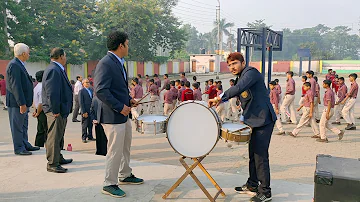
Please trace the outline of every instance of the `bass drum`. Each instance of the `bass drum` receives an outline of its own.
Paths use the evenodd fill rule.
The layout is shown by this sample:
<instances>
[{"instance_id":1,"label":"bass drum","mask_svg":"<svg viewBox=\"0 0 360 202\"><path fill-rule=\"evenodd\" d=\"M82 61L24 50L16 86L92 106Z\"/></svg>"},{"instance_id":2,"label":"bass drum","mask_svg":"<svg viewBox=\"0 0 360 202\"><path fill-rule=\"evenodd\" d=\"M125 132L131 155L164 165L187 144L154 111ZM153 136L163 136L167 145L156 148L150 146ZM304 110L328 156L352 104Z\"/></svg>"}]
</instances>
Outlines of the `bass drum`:
<instances>
[{"instance_id":1,"label":"bass drum","mask_svg":"<svg viewBox=\"0 0 360 202\"><path fill-rule=\"evenodd\" d=\"M213 109L208 107L206 102L200 101L185 101L173 110L168 119L166 131L168 141L171 146L176 152L185 157L194 158L202 157L210 153L218 142L221 131L221 122L217 114Z\"/></svg>"}]
</instances>

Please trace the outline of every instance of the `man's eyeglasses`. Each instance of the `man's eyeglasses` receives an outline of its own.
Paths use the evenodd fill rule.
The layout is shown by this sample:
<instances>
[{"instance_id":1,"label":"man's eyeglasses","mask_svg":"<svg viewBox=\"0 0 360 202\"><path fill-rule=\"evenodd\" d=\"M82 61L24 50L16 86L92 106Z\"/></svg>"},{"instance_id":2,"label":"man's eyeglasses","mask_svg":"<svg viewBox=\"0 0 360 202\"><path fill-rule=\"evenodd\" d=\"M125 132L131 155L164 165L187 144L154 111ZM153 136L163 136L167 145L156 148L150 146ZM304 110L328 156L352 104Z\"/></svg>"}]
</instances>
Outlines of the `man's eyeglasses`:
<instances>
[{"instance_id":1,"label":"man's eyeglasses","mask_svg":"<svg viewBox=\"0 0 360 202\"><path fill-rule=\"evenodd\" d=\"M239 62L235 62L228 65L229 68L238 64L239 64Z\"/></svg>"}]
</instances>

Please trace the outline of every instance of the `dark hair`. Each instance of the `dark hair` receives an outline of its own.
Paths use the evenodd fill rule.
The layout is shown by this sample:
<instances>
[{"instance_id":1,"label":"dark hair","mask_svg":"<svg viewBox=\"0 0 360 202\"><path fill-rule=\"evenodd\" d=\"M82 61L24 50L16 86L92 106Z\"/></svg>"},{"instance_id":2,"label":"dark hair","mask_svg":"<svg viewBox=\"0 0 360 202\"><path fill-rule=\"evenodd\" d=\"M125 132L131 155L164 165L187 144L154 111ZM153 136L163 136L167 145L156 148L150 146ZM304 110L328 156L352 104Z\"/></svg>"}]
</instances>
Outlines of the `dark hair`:
<instances>
[{"instance_id":1,"label":"dark hair","mask_svg":"<svg viewBox=\"0 0 360 202\"><path fill-rule=\"evenodd\" d=\"M318 80L317 76L315 76L313 77L316 82L318 82Z\"/></svg>"},{"instance_id":2,"label":"dark hair","mask_svg":"<svg viewBox=\"0 0 360 202\"><path fill-rule=\"evenodd\" d=\"M154 74L154 77L158 77L158 75L156 74Z\"/></svg>"},{"instance_id":3,"label":"dark hair","mask_svg":"<svg viewBox=\"0 0 360 202\"><path fill-rule=\"evenodd\" d=\"M175 86L175 81L170 81L170 85L173 86Z\"/></svg>"},{"instance_id":4,"label":"dark hair","mask_svg":"<svg viewBox=\"0 0 360 202\"><path fill-rule=\"evenodd\" d=\"M212 79L207 80L212 83L214 83L214 80Z\"/></svg>"},{"instance_id":5,"label":"dark hair","mask_svg":"<svg viewBox=\"0 0 360 202\"><path fill-rule=\"evenodd\" d=\"M276 81L273 81L269 82L269 84L275 86L277 84Z\"/></svg>"},{"instance_id":6,"label":"dark hair","mask_svg":"<svg viewBox=\"0 0 360 202\"><path fill-rule=\"evenodd\" d=\"M324 80L323 83L328 85L329 86L330 86L332 82L329 80Z\"/></svg>"},{"instance_id":7,"label":"dark hair","mask_svg":"<svg viewBox=\"0 0 360 202\"><path fill-rule=\"evenodd\" d=\"M193 83L192 86L196 89L200 88L199 87L199 84L197 83Z\"/></svg>"},{"instance_id":8,"label":"dark hair","mask_svg":"<svg viewBox=\"0 0 360 202\"><path fill-rule=\"evenodd\" d=\"M185 85L185 82L184 81L180 81L180 85L183 86Z\"/></svg>"},{"instance_id":9,"label":"dark hair","mask_svg":"<svg viewBox=\"0 0 360 202\"><path fill-rule=\"evenodd\" d=\"M134 81L137 85L139 82L138 78L133 78L132 81Z\"/></svg>"},{"instance_id":10,"label":"dark hair","mask_svg":"<svg viewBox=\"0 0 360 202\"><path fill-rule=\"evenodd\" d=\"M79 76L76 76L77 81L81 76L77 75Z\"/></svg>"},{"instance_id":11,"label":"dark hair","mask_svg":"<svg viewBox=\"0 0 360 202\"><path fill-rule=\"evenodd\" d=\"M175 82L180 83L180 80L176 80Z\"/></svg>"},{"instance_id":12,"label":"dark hair","mask_svg":"<svg viewBox=\"0 0 360 202\"><path fill-rule=\"evenodd\" d=\"M75 81L73 80L70 81L71 84L75 84Z\"/></svg>"},{"instance_id":13,"label":"dark hair","mask_svg":"<svg viewBox=\"0 0 360 202\"><path fill-rule=\"evenodd\" d=\"M148 81L154 83L154 79L151 79Z\"/></svg>"},{"instance_id":14,"label":"dark hair","mask_svg":"<svg viewBox=\"0 0 360 202\"><path fill-rule=\"evenodd\" d=\"M209 80L206 80L205 83L208 84Z\"/></svg>"},{"instance_id":15,"label":"dark hair","mask_svg":"<svg viewBox=\"0 0 360 202\"><path fill-rule=\"evenodd\" d=\"M239 60L241 63L245 61L244 58L244 56L239 52L232 52L234 53L230 53L227 58L227 63L231 62L232 61Z\"/></svg>"},{"instance_id":16,"label":"dark hair","mask_svg":"<svg viewBox=\"0 0 360 202\"><path fill-rule=\"evenodd\" d=\"M141 78L142 77L141 74L137 74L137 76Z\"/></svg>"},{"instance_id":17,"label":"dark hair","mask_svg":"<svg viewBox=\"0 0 360 202\"><path fill-rule=\"evenodd\" d=\"M195 76L193 76L193 80L196 81L197 79L197 77Z\"/></svg>"},{"instance_id":18,"label":"dark hair","mask_svg":"<svg viewBox=\"0 0 360 202\"><path fill-rule=\"evenodd\" d=\"M165 75L167 79L168 78L168 74L164 74L164 77Z\"/></svg>"},{"instance_id":19,"label":"dark hair","mask_svg":"<svg viewBox=\"0 0 360 202\"><path fill-rule=\"evenodd\" d=\"M306 82L302 85L309 87L311 87L311 86L310 82Z\"/></svg>"},{"instance_id":20,"label":"dark hair","mask_svg":"<svg viewBox=\"0 0 360 202\"><path fill-rule=\"evenodd\" d=\"M35 76L36 80L36 81L41 82L42 82L42 80L44 72L43 70L36 72Z\"/></svg>"},{"instance_id":21,"label":"dark hair","mask_svg":"<svg viewBox=\"0 0 360 202\"><path fill-rule=\"evenodd\" d=\"M0 74L0 78L3 79L4 79L4 75L2 74Z\"/></svg>"},{"instance_id":22,"label":"dark hair","mask_svg":"<svg viewBox=\"0 0 360 202\"><path fill-rule=\"evenodd\" d=\"M196 82L199 86L200 86L200 82Z\"/></svg>"},{"instance_id":23,"label":"dark hair","mask_svg":"<svg viewBox=\"0 0 360 202\"><path fill-rule=\"evenodd\" d=\"M144 75L147 77L149 77L149 75Z\"/></svg>"},{"instance_id":24,"label":"dark hair","mask_svg":"<svg viewBox=\"0 0 360 202\"><path fill-rule=\"evenodd\" d=\"M222 84L222 81L220 80L216 82L218 83L216 84Z\"/></svg>"},{"instance_id":25,"label":"dark hair","mask_svg":"<svg viewBox=\"0 0 360 202\"><path fill-rule=\"evenodd\" d=\"M87 76L91 78L91 75L90 74Z\"/></svg>"},{"instance_id":26,"label":"dark hair","mask_svg":"<svg viewBox=\"0 0 360 202\"><path fill-rule=\"evenodd\" d=\"M337 79L344 81L345 81L344 77L340 77Z\"/></svg>"},{"instance_id":27,"label":"dark hair","mask_svg":"<svg viewBox=\"0 0 360 202\"><path fill-rule=\"evenodd\" d=\"M117 50L121 43L122 44L125 46L126 39L127 41L128 39L128 35L126 33L118 31L112 31L108 36L107 43L107 47L109 51L112 51Z\"/></svg>"},{"instance_id":28,"label":"dark hair","mask_svg":"<svg viewBox=\"0 0 360 202\"><path fill-rule=\"evenodd\" d=\"M185 76L185 72L182 72L181 75Z\"/></svg>"},{"instance_id":29,"label":"dark hair","mask_svg":"<svg viewBox=\"0 0 360 202\"><path fill-rule=\"evenodd\" d=\"M309 71L306 72L306 73L311 75L314 76L314 72L311 70Z\"/></svg>"},{"instance_id":30,"label":"dark hair","mask_svg":"<svg viewBox=\"0 0 360 202\"><path fill-rule=\"evenodd\" d=\"M289 74L292 78L294 74L292 71L288 71L287 74Z\"/></svg>"},{"instance_id":31,"label":"dark hair","mask_svg":"<svg viewBox=\"0 0 360 202\"><path fill-rule=\"evenodd\" d=\"M352 78L357 79L357 74L355 73L353 73L348 76L350 77L354 77Z\"/></svg>"},{"instance_id":32,"label":"dark hair","mask_svg":"<svg viewBox=\"0 0 360 202\"><path fill-rule=\"evenodd\" d=\"M186 86L184 87L190 87L190 82L188 81L186 81L184 85Z\"/></svg>"},{"instance_id":33,"label":"dark hair","mask_svg":"<svg viewBox=\"0 0 360 202\"><path fill-rule=\"evenodd\" d=\"M328 69L328 72L332 71L332 69Z\"/></svg>"},{"instance_id":34,"label":"dark hair","mask_svg":"<svg viewBox=\"0 0 360 202\"><path fill-rule=\"evenodd\" d=\"M235 83L235 80L234 79L230 79L229 83L230 82Z\"/></svg>"},{"instance_id":35,"label":"dark hair","mask_svg":"<svg viewBox=\"0 0 360 202\"><path fill-rule=\"evenodd\" d=\"M218 85L217 87L220 91L221 90L223 89L222 86L222 85Z\"/></svg>"},{"instance_id":36,"label":"dark hair","mask_svg":"<svg viewBox=\"0 0 360 202\"><path fill-rule=\"evenodd\" d=\"M336 74L335 77L336 78L340 77Z\"/></svg>"},{"instance_id":37,"label":"dark hair","mask_svg":"<svg viewBox=\"0 0 360 202\"><path fill-rule=\"evenodd\" d=\"M60 57L65 55L65 53L64 49L60 48L53 48L50 53L50 58L53 59L59 59Z\"/></svg>"},{"instance_id":38,"label":"dark hair","mask_svg":"<svg viewBox=\"0 0 360 202\"><path fill-rule=\"evenodd\" d=\"M303 75L305 76L302 76L302 80L303 78L306 82L307 79L307 76Z\"/></svg>"},{"instance_id":39,"label":"dark hair","mask_svg":"<svg viewBox=\"0 0 360 202\"><path fill-rule=\"evenodd\" d=\"M277 84L279 81L279 79L274 79L274 80Z\"/></svg>"},{"instance_id":40,"label":"dark hair","mask_svg":"<svg viewBox=\"0 0 360 202\"><path fill-rule=\"evenodd\" d=\"M166 84L165 88L166 90L170 90L170 84Z\"/></svg>"}]
</instances>

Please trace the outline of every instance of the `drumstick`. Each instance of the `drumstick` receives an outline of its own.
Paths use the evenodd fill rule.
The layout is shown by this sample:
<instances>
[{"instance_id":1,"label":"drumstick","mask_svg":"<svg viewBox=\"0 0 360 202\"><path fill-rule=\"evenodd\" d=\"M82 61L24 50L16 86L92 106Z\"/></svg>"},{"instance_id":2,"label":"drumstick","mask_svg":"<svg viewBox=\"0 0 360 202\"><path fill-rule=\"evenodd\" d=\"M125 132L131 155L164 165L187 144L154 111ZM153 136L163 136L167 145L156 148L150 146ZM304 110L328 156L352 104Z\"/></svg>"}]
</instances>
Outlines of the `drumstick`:
<instances>
[{"instance_id":1,"label":"drumstick","mask_svg":"<svg viewBox=\"0 0 360 202\"><path fill-rule=\"evenodd\" d=\"M140 104L144 104L154 102L156 101L145 101L147 102L137 103Z\"/></svg>"},{"instance_id":2,"label":"drumstick","mask_svg":"<svg viewBox=\"0 0 360 202\"><path fill-rule=\"evenodd\" d=\"M151 93L149 92L139 100L137 102L139 103Z\"/></svg>"}]
</instances>

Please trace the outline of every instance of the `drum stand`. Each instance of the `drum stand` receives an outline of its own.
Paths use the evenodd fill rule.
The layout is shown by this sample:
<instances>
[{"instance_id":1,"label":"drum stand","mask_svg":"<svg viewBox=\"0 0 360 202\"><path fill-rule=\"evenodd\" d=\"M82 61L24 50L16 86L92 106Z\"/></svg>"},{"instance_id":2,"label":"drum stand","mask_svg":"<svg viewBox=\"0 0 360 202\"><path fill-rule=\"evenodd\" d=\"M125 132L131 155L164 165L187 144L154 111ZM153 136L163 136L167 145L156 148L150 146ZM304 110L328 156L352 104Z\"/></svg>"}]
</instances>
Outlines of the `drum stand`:
<instances>
[{"instance_id":1,"label":"drum stand","mask_svg":"<svg viewBox=\"0 0 360 202\"><path fill-rule=\"evenodd\" d=\"M199 187L204 193L210 201L214 202L220 194L225 197L225 194L220 187L211 176L201 163L201 162L206 156L198 158L190 158L195 162L189 168L189 165L183 160L187 157L181 157L179 160L181 164L185 167L186 171L175 183L164 195L162 198L165 199L169 196L172 191L178 187L185 178L189 175L190 175ZM218 191L214 197L213 198L210 194L195 175L193 171L197 166L201 169Z\"/></svg>"}]
</instances>

